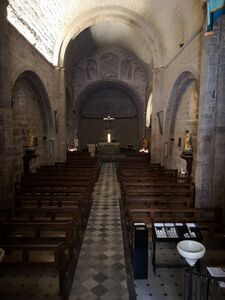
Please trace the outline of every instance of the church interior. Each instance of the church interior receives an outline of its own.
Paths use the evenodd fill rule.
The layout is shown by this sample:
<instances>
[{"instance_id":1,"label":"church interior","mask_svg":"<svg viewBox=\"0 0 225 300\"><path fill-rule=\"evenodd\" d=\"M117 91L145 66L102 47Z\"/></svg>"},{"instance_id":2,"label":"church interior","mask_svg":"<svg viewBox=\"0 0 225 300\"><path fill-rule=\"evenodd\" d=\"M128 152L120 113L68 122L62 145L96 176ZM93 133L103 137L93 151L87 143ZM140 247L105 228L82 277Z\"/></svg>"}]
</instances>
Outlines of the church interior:
<instances>
[{"instance_id":1,"label":"church interior","mask_svg":"<svg viewBox=\"0 0 225 300\"><path fill-rule=\"evenodd\" d=\"M111 300L164 300L216 300L225 299L225 66L225 0L50 0L0 0L0 241L0 300L28 299L71 300Z\"/></svg>"}]
</instances>

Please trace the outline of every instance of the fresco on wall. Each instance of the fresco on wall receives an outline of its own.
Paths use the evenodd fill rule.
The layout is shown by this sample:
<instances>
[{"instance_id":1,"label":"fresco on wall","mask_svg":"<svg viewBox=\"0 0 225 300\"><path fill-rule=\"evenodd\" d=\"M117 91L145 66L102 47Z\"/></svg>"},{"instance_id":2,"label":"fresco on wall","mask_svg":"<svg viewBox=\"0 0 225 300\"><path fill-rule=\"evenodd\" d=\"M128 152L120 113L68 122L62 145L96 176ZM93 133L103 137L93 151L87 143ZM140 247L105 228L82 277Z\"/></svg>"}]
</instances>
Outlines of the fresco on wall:
<instances>
[{"instance_id":1,"label":"fresco on wall","mask_svg":"<svg viewBox=\"0 0 225 300\"><path fill-rule=\"evenodd\" d=\"M91 59L87 61L86 65L86 69L87 79L90 80L96 80L97 78L97 62L95 60L91 60Z\"/></svg>"},{"instance_id":2,"label":"fresco on wall","mask_svg":"<svg viewBox=\"0 0 225 300\"><path fill-rule=\"evenodd\" d=\"M110 53L106 53L101 57L100 62L100 73L101 77L106 78L117 78L118 76L118 65L119 67L118 59L114 54Z\"/></svg>"},{"instance_id":3,"label":"fresco on wall","mask_svg":"<svg viewBox=\"0 0 225 300\"><path fill-rule=\"evenodd\" d=\"M126 59L122 61L121 66L121 79L127 80L131 80L132 78L132 61L130 59Z\"/></svg>"}]
</instances>

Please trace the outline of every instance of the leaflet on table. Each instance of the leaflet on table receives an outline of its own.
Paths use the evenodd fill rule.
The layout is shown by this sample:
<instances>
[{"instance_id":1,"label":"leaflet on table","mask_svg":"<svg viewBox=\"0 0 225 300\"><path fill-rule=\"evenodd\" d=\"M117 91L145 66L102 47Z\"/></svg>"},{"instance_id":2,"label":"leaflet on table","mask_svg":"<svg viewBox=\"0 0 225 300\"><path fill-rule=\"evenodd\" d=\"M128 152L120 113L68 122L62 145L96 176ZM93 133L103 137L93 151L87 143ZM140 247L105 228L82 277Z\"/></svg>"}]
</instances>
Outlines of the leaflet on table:
<instances>
[{"instance_id":1,"label":"leaflet on table","mask_svg":"<svg viewBox=\"0 0 225 300\"><path fill-rule=\"evenodd\" d=\"M162 223L154 223L154 226L157 227L163 227L165 225Z\"/></svg>"},{"instance_id":2,"label":"leaflet on table","mask_svg":"<svg viewBox=\"0 0 225 300\"><path fill-rule=\"evenodd\" d=\"M191 230L191 228L195 228L197 226L193 223L186 223L186 224L188 231L189 234L191 238L196 238L196 233Z\"/></svg>"},{"instance_id":3,"label":"leaflet on table","mask_svg":"<svg viewBox=\"0 0 225 300\"><path fill-rule=\"evenodd\" d=\"M211 276L216 277L225 277L225 270L224 268L216 267L207 267L207 269Z\"/></svg>"},{"instance_id":4,"label":"leaflet on table","mask_svg":"<svg viewBox=\"0 0 225 300\"><path fill-rule=\"evenodd\" d=\"M177 238L178 236L174 223L154 223L156 235L159 238Z\"/></svg>"},{"instance_id":5,"label":"leaflet on table","mask_svg":"<svg viewBox=\"0 0 225 300\"><path fill-rule=\"evenodd\" d=\"M165 223L163 224L167 227L174 227L174 223Z\"/></svg>"},{"instance_id":6,"label":"leaflet on table","mask_svg":"<svg viewBox=\"0 0 225 300\"><path fill-rule=\"evenodd\" d=\"M187 227L196 227L196 224L194 223L185 223Z\"/></svg>"},{"instance_id":7,"label":"leaflet on table","mask_svg":"<svg viewBox=\"0 0 225 300\"><path fill-rule=\"evenodd\" d=\"M175 227L172 223L172 226L166 226L167 237L168 236L170 238L178 238L178 235ZM166 223L169 224L171 223Z\"/></svg>"},{"instance_id":8,"label":"leaflet on table","mask_svg":"<svg viewBox=\"0 0 225 300\"><path fill-rule=\"evenodd\" d=\"M155 227L156 236L159 238L167 238L168 237L166 232L165 227Z\"/></svg>"}]
</instances>

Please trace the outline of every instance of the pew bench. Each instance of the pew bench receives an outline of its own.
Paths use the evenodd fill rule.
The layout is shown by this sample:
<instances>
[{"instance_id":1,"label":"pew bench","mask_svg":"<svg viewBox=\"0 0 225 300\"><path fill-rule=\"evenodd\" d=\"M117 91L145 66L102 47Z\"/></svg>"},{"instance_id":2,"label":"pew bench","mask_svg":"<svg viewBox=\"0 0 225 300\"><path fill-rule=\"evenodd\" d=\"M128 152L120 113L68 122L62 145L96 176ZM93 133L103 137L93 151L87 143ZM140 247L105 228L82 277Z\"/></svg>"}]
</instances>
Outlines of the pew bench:
<instances>
[{"instance_id":1,"label":"pew bench","mask_svg":"<svg viewBox=\"0 0 225 300\"><path fill-rule=\"evenodd\" d=\"M62 299L65 299L64 295L69 293L65 289L66 284L68 280L69 272L68 273L70 261L67 254L66 256L64 245L62 243L42 244L33 244L17 243L13 244L1 243L1 247L5 250L5 255L4 259L1 263L1 268L18 267L20 268L29 265L37 267L51 267L57 270L58 274L59 293Z\"/></svg>"},{"instance_id":2,"label":"pew bench","mask_svg":"<svg viewBox=\"0 0 225 300\"><path fill-rule=\"evenodd\" d=\"M157 207L139 208L135 208L131 207L133 208L128 209L127 221L129 225L134 222L143 222L147 223L150 228L153 223L157 222L176 223L182 222L186 223L188 222L197 223L200 228L208 231L215 230L215 227L221 224L222 216L221 208L193 208L189 207L183 208L167 208Z\"/></svg>"},{"instance_id":3,"label":"pew bench","mask_svg":"<svg viewBox=\"0 0 225 300\"><path fill-rule=\"evenodd\" d=\"M74 250L76 245L77 231L76 225L73 221L61 222L46 222L14 221L6 221L1 224L1 243L6 244L15 243L38 244L63 243L68 254L71 259L74 255Z\"/></svg>"},{"instance_id":4,"label":"pew bench","mask_svg":"<svg viewBox=\"0 0 225 300\"><path fill-rule=\"evenodd\" d=\"M193 207L193 197L191 196L182 196L178 195L168 196L138 196L131 194L125 194L124 198L123 199L123 206L128 209L133 207L137 207L142 208L155 206L168 207Z\"/></svg>"}]
</instances>

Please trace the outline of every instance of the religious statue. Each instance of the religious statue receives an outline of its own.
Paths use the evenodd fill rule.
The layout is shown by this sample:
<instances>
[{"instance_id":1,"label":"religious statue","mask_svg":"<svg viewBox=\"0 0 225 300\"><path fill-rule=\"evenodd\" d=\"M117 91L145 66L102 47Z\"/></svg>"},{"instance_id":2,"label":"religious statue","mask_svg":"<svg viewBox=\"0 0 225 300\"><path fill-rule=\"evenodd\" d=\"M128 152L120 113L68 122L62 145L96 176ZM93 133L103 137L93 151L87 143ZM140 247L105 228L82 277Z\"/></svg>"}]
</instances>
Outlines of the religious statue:
<instances>
[{"instance_id":1,"label":"religious statue","mask_svg":"<svg viewBox=\"0 0 225 300\"><path fill-rule=\"evenodd\" d=\"M25 152L27 153L31 153L35 152L35 148L37 141L36 142L37 138L34 133L32 129L31 128L28 132L25 148Z\"/></svg>"},{"instance_id":2,"label":"religious statue","mask_svg":"<svg viewBox=\"0 0 225 300\"><path fill-rule=\"evenodd\" d=\"M35 147L34 146L34 140L35 136L32 129L30 129L28 133L27 141L27 145L25 145L29 148Z\"/></svg>"},{"instance_id":3,"label":"religious statue","mask_svg":"<svg viewBox=\"0 0 225 300\"><path fill-rule=\"evenodd\" d=\"M78 151L79 143L79 138L77 134L74 140L74 145L75 151Z\"/></svg>"},{"instance_id":4,"label":"religious statue","mask_svg":"<svg viewBox=\"0 0 225 300\"><path fill-rule=\"evenodd\" d=\"M186 154L192 154L192 140L190 132L187 129L184 136L184 138L183 153Z\"/></svg>"},{"instance_id":5,"label":"religious statue","mask_svg":"<svg viewBox=\"0 0 225 300\"><path fill-rule=\"evenodd\" d=\"M148 146L149 148L149 142L147 138L145 137L143 137L142 144L141 150L140 148L139 151L141 153L148 153L149 151Z\"/></svg>"}]
</instances>

